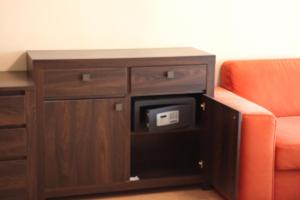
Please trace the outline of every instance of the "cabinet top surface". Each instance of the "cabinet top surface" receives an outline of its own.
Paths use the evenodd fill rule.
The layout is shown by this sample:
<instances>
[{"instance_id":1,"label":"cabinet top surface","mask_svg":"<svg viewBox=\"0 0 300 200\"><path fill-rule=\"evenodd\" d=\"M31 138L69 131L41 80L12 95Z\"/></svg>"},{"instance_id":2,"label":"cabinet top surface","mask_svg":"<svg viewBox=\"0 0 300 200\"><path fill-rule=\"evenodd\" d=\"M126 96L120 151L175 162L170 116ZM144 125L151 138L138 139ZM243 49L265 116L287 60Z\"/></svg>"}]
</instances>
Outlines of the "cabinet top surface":
<instances>
[{"instance_id":1,"label":"cabinet top surface","mask_svg":"<svg viewBox=\"0 0 300 200\"><path fill-rule=\"evenodd\" d=\"M119 49L85 50L31 50L27 52L29 57L33 60L65 60L98 59L120 59L143 58L152 58L175 57L185 57L204 56L208 56L213 55L194 48L188 47L182 47L180 48L156 48L134 49Z\"/></svg>"},{"instance_id":2,"label":"cabinet top surface","mask_svg":"<svg viewBox=\"0 0 300 200\"><path fill-rule=\"evenodd\" d=\"M33 84L32 80L28 77L27 72L23 71L15 71L13 72L0 72L0 89L18 89L27 88L33 86Z\"/></svg>"}]
</instances>

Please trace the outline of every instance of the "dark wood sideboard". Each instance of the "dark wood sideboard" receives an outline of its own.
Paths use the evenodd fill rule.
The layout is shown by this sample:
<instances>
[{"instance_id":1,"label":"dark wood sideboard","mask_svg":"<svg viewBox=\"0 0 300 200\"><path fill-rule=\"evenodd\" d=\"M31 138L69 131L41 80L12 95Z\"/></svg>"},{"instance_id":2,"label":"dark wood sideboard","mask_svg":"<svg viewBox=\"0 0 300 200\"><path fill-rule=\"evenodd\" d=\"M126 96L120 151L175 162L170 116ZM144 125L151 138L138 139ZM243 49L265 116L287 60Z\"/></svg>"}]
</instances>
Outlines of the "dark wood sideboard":
<instances>
[{"instance_id":1,"label":"dark wood sideboard","mask_svg":"<svg viewBox=\"0 0 300 200\"><path fill-rule=\"evenodd\" d=\"M28 51L28 72L34 83L34 88L28 86L9 90L0 90L0 141L4 154L0 153L0 184L4 185L5 181L23 195L24 191L29 199L47 199L92 194L195 184L210 185L228 199L237 199L240 113L229 107L213 100L215 56L193 48L163 48L158 49L107 50L49 51ZM159 97L193 97L196 102L196 124L194 128L153 133L133 130L133 105L136 100L147 98L154 99ZM24 146L27 140L30 144L26 150ZM31 100L33 90L35 98ZM16 189L13 183L18 183ZM14 179L5 179L10 176Z\"/></svg>"},{"instance_id":2,"label":"dark wood sideboard","mask_svg":"<svg viewBox=\"0 0 300 200\"><path fill-rule=\"evenodd\" d=\"M27 76L26 72L0 72L0 199L7 200L35 199L36 189L36 178L35 174L36 168L36 160L35 155L36 151L35 147L36 141L34 122L34 93L32 81Z\"/></svg>"}]
</instances>

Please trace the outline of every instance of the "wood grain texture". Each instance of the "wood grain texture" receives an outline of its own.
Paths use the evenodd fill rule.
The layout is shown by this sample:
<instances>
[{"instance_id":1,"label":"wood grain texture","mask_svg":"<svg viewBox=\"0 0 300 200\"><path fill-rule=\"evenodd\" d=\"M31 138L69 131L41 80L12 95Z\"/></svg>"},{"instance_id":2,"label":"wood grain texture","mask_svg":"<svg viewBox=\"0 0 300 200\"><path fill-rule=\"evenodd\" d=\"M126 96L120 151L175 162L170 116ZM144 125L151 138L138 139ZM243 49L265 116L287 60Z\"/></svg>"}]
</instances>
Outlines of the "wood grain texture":
<instances>
[{"instance_id":1,"label":"wood grain texture","mask_svg":"<svg viewBox=\"0 0 300 200\"><path fill-rule=\"evenodd\" d=\"M0 72L0 150L0 199L11 200L27 199L34 200L34 189L36 186L34 183L34 173L29 173L32 166L28 159L31 155L32 152L36 153L36 149L31 149L31 135L34 122L32 118L34 112L33 107L33 101L29 100L33 98L33 83L27 75L27 72Z\"/></svg>"},{"instance_id":2,"label":"wood grain texture","mask_svg":"<svg viewBox=\"0 0 300 200\"><path fill-rule=\"evenodd\" d=\"M48 189L61 189L71 187L101 185L117 182L125 181L129 179L129 122L129 111L126 105L123 111L118 112L114 110L115 104L120 103L125 104L124 99L103 99L101 100L87 100L59 101L45 102L45 125L44 129L45 139L45 187Z\"/></svg>"},{"instance_id":3,"label":"wood grain texture","mask_svg":"<svg viewBox=\"0 0 300 200\"><path fill-rule=\"evenodd\" d=\"M79 197L65 198L65 200L120 200L223 200L223 198L219 196L216 192L212 191L205 191L196 186L191 186L193 187L186 187L172 188L155 190L151 190L135 192L115 194L100 195L86 196Z\"/></svg>"},{"instance_id":4,"label":"wood grain texture","mask_svg":"<svg viewBox=\"0 0 300 200\"><path fill-rule=\"evenodd\" d=\"M206 83L206 94L212 97L214 96L215 81L215 68L216 56L214 55L210 55L212 56L208 56L202 61L207 64L207 72Z\"/></svg>"},{"instance_id":5,"label":"wood grain texture","mask_svg":"<svg viewBox=\"0 0 300 200\"><path fill-rule=\"evenodd\" d=\"M36 168L37 182L36 186L37 194L37 199L40 200L44 200L45 198L44 189L45 191L45 147L47 143L45 143L45 136L44 129L45 125L44 123L45 119L44 100L44 84L43 86L44 78L44 70L40 69L35 70L29 73L31 73L33 78L34 78L36 94L35 97L36 115L35 113L36 121L36 150L37 148L36 155L37 159L36 160ZM30 60L28 60L28 63L31 64Z\"/></svg>"},{"instance_id":6,"label":"wood grain texture","mask_svg":"<svg viewBox=\"0 0 300 200\"><path fill-rule=\"evenodd\" d=\"M27 155L27 143L26 130L23 128L20 128L16 129L0 129L0 160L11 159L15 158L26 157Z\"/></svg>"},{"instance_id":7,"label":"wood grain texture","mask_svg":"<svg viewBox=\"0 0 300 200\"><path fill-rule=\"evenodd\" d=\"M206 65L189 65L184 66L172 66L150 67L135 67L131 69L131 91L133 95L138 95L145 94L149 95L154 94L185 93L189 93L202 92L206 89ZM174 76L168 79L168 73L172 74Z\"/></svg>"},{"instance_id":8,"label":"wood grain texture","mask_svg":"<svg viewBox=\"0 0 300 200\"><path fill-rule=\"evenodd\" d=\"M127 70L124 68L112 68L90 69L82 68L84 69L64 70L53 70L45 72L44 86L45 92L45 97L61 97L71 97L94 96L124 96L127 91ZM85 78L82 76L87 76L90 80L82 80Z\"/></svg>"},{"instance_id":9,"label":"wood grain texture","mask_svg":"<svg viewBox=\"0 0 300 200\"><path fill-rule=\"evenodd\" d=\"M13 90L17 89L18 90L25 89L33 87L33 80L28 77L27 72L23 71L19 71L15 72L0 72L0 90Z\"/></svg>"},{"instance_id":10,"label":"wood grain texture","mask_svg":"<svg viewBox=\"0 0 300 200\"><path fill-rule=\"evenodd\" d=\"M37 155L38 151L37 147L36 122L36 115L35 94L35 88L31 88L26 90L25 95L25 110L26 126L27 148L27 156L26 158L28 167L27 168L27 187L29 191L28 194L28 199L33 200L37 200Z\"/></svg>"},{"instance_id":11,"label":"wood grain texture","mask_svg":"<svg viewBox=\"0 0 300 200\"><path fill-rule=\"evenodd\" d=\"M24 96L22 95L18 96L0 96L0 126L19 125L21 125L25 123L25 119L24 102Z\"/></svg>"},{"instance_id":12,"label":"wood grain texture","mask_svg":"<svg viewBox=\"0 0 300 200\"><path fill-rule=\"evenodd\" d=\"M184 186L191 185L200 184L204 181L202 177L193 175L194 176L178 176L162 178L146 179L139 181L131 181L115 183L96 186L79 187L75 187L62 189L57 189L55 190L51 189L47 189L45 196L50 198L61 197L73 196L90 194L105 193L117 192L128 191L134 191L139 190L163 188L179 186Z\"/></svg>"},{"instance_id":13,"label":"wood grain texture","mask_svg":"<svg viewBox=\"0 0 300 200\"><path fill-rule=\"evenodd\" d=\"M239 162L240 140L241 113L229 107L210 98L204 96L203 99L206 104L206 111L205 116L207 120L210 134L210 145L207 150L207 152L210 152L209 157L209 167L208 178L215 189L227 199L233 200L238 199Z\"/></svg>"},{"instance_id":14,"label":"wood grain texture","mask_svg":"<svg viewBox=\"0 0 300 200\"><path fill-rule=\"evenodd\" d=\"M174 57L182 57L203 56L207 56L212 54L193 48L189 47L179 47L177 48L156 48L134 49L113 49L91 50L36 50L28 51L28 55L31 59L36 60L72 60L93 59L120 59L151 58Z\"/></svg>"},{"instance_id":15,"label":"wood grain texture","mask_svg":"<svg viewBox=\"0 0 300 200\"><path fill-rule=\"evenodd\" d=\"M1 161L0 164L0 199L7 200L17 200L24 199L24 200L28 199L27 180L27 171L26 161L22 160L17 160L15 161Z\"/></svg>"}]
</instances>

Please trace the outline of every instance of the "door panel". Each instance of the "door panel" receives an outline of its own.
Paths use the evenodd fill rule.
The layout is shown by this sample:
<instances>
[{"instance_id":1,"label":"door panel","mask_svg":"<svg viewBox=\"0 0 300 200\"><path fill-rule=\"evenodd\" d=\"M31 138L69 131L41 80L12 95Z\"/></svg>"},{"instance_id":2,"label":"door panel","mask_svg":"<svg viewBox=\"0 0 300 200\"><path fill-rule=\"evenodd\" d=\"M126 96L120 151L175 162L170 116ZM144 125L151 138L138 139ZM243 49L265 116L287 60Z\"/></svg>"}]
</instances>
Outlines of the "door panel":
<instances>
[{"instance_id":1,"label":"door panel","mask_svg":"<svg viewBox=\"0 0 300 200\"><path fill-rule=\"evenodd\" d=\"M91 186L124 181L129 179L129 143L130 139L129 118L129 113L125 105L121 106L122 109L115 110L116 104L125 104L127 100L121 99L99 99L97 100L77 100L55 101L48 101L44 103L45 115L44 127L45 141L45 185L47 189L52 189L81 186Z\"/></svg>"},{"instance_id":2,"label":"door panel","mask_svg":"<svg viewBox=\"0 0 300 200\"><path fill-rule=\"evenodd\" d=\"M203 101L205 104L205 112L204 112L206 127L208 130L210 141L207 151L209 152L208 157L208 179L210 183L218 192L228 199L237 199L238 183L239 161L240 137L241 113L217 101L210 97L204 96Z\"/></svg>"}]
</instances>

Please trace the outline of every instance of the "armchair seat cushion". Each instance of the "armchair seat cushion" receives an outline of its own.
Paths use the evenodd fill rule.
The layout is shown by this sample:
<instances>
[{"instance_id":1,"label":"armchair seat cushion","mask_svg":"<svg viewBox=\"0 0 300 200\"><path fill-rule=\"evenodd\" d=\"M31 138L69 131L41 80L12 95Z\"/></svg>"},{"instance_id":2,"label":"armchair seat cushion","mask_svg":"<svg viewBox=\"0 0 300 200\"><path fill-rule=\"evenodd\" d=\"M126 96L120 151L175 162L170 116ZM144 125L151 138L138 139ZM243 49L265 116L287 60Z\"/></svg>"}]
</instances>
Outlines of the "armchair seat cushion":
<instances>
[{"instance_id":1,"label":"armchair seat cushion","mask_svg":"<svg viewBox=\"0 0 300 200\"><path fill-rule=\"evenodd\" d=\"M294 117L283 117L277 118L276 142L276 154L275 152L276 168L278 170L299 170L300 168L300 116L296 116Z\"/></svg>"}]
</instances>

